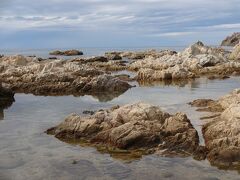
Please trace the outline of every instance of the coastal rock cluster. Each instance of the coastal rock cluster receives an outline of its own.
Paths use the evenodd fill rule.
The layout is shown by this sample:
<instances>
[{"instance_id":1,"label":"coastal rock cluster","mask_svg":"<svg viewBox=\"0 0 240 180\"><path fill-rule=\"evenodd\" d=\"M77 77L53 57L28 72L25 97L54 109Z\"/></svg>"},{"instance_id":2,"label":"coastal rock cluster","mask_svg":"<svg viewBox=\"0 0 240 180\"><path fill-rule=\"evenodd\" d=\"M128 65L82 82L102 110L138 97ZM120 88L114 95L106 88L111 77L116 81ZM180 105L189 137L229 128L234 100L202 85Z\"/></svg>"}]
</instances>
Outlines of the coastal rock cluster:
<instances>
[{"instance_id":1,"label":"coastal rock cluster","mask_svg":"<svg viewBox=\"0 0 240 180\"><path fill-rule=\"evenodd\" d=\"M65 95L69 94L80 95L88 94L91 95L95 95L112 94L119 95L124 92L131 87L129 84L98 69L92 67L87 64L85 64L78 62L62 60L48 60L40 61L36 58L28 57L19 55L15 56L8 56L0 58L0 80L5 83L13 90L17 92L32 93L38 95Z\"/></svg>"},{"instance_id":2,"label":"coastal rock cluster","mask_svg":"<svg viewBox=\"0 0 240 180\"><path fill-rule=\"evenodd\" d=\"M238 168L240 164L240 120L239 122L240 116L240 89L236 89L231 93L220 98L217 101L201 99L193 102L192 105L198 107L200 111L206 111L214 113L213 115L209 116L208 121L203 127L202 131L205 141L206 147L209 152L207 156L208 160L214 165L224 168Z\"/></svg>"},{"instance_id":3,"label":"coastal rock cluster","mask_svg":"<svg viewBox=\"0 0 240 180\"><path fill-rule=\"evenodd\" d=\"M184 51L177 53L164 54L163 56L156 58L151 57L136 61L130 64L128 69L134 71L138 72L137 79L140 81L150 81L173 80L177 80L190 79L195 78L201 76L208 76L215 75L219 76L230 75L233 73L240 73L240 62L231 60L229 58L230 53L220 48L213 48L205 45L201 42L197 42L184 50Z\"/></svg>"},{"instance_id":4,"label":"coastal rock cluster","mask_svg":"<svg viewBox=\"0 0 240 180\"><path fill-rule=\"evenodd\" d=\"M226 37L227 38L223 40L221 44L221 46L234 46L238 44L239 42L240 44L240 32L236 32L234 33L230 36Z\"/></svg>"},{"instance_id":5,"label":"coastal rock cluster","mask_svg":"<svg viewBox=\"0 0 240 180\"><path fill-rule=\"evenodd\" d=\"M69 115L62 123L55 127L49 129L46 133L53 135L61 140L66 141L81 140L89 141L92 145L97 144L104 146L112 146L121 149L130 150L141 149L145 150L149 153L155 153L168 156L169 155L189 155L199 151L199 138L197 132L192 125L190 121L185 114L179 113L172 115L162 111L159 107L143 103L138 103L134 104L129 104L121 107L117 106L110 109L97 111L93 115L87 116L81 116L74 114Z\"/></svg>"}]
</instances>

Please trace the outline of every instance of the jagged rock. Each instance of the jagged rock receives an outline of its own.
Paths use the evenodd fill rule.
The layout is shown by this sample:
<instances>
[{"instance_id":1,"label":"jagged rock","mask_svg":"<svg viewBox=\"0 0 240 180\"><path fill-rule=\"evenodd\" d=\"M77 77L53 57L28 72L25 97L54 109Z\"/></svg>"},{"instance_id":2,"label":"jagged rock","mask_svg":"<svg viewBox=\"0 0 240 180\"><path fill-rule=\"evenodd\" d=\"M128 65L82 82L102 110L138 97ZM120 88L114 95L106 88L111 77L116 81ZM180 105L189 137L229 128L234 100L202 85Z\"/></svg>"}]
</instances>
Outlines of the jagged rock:
<instances>
[{"instance_id":1,"label":"jagged rock","mask_svg":"<svg viewBox=\"0 0 240 180\"><path fill-rule=\"evenodd\" d=\"M13 57L3 57L0 62L0 80L5 83L9 85L13 90L17 92L32 93L38 95L69 95L67 94L82 95L87 94L92 95L99 96L99 94L110 94L107 96L112 97L118 95L124 92L131 87L128 83L122 81L117 78L110 75L105 74L105 72L95 67L89 63L83 63L76 61L56 60L52 60L38 61L33 58L25 58L21 56ZM111 93L113 96L110 96Z\"/></svg>"},{"instance_id":2,"label":"jagged rock","mask_svg":"<svg viewBox=\"0 0 240 180\"><path fill-rule=\"evenodd\" d=\"M206 100L207 103L196 103L199 105L205 105L209 108L210 107L218 106L221 107L221 112L218 108L214 111L213 107L212 109L214 113L219 112L222 114L215 116L213 116L211 120L204 125L202 130L205 141L206 147L209 152L207 155L207 157L211 163L211 164L215 165L219 167L230 168L235 168L239 167L240 163L240 119L240 90L236 89L231 93L227 95L222 97L216 101Z\"/></svg>"},{"instance_id":3,"label":"jagged rock","mask_svg":"<svg viewBox=\"0 0 240 180\"><path fill-rule=\"evenodd\" d=\"M234 48L232 52L229 56L229 59L234 60L240 60L240 44L237 44Z\"/></svg>"},{"instance_id":4,"label":"jagged rock","mask_svg":"<svg viewBox=\"0 0 240 180\"><path fill-rule=\"evenodd\" d=\"M171 115L162 111L159 107L143 103L135 103L137 104L126 105L121 107L117 106L107 110L101 110L90 116L82 117L76 114L72 114L67 117L64 122L57 126L48 130L47 133L53 135L63 141L80 140L80 139L89 141L92 145L96 144L100 144L103 146L110 146L122 149L134 150L139 148L148 150L148 152L166 155L175 154L188 155L196 152L199 148L199 140L197 132L193 127L186 115L182 113L178 113L174 115Z\"/></svg>"},{"instance_id":5,"label":"jagged rock","mask_svg":"<svg viewBox=\"0 0 240 180\"><path fill-rule=\"evenodd\" d=\"M72 50L62 51L56 50L58 51L53 51L48 54L53 55L59 56L57 55L68 56L74 56L83 55L83 52L78 50Z\"/></svg>"},{"instance_id":6,"label":"jagged rock","mask_svg":"<svg viewBox=\"0 0 240 180\"><path fill-rule=\"evenodd\" d=\"M221 46L234 46L238 44L239 42L240 44L240 32L235 32L237 33L233 33L230 37L229 35L227 38L222 41Z\"/></svg>"},{"instance_id":7,"label":"jagged rock","mask_svg":"<svg viewBox=\"0 0 240 180\"><path fill-rule=\"evenodd\" d=\"M143 81L148 79L149 81L174 79L178 80L189 79L207 75L209 76L212 75L219 76L224 77L222 76L230 75L234 72L240 72L240 63L231 61L227 59L229 53L224 50L220 48L213 48L208 46L204 46L203 42L197 42L178 54L172 53L167 53L162 56L158 58L150 57L140 60L134 62L129 65L128 69L134 71L138 71L138 80Z\"/></svg>"}]
</instances>

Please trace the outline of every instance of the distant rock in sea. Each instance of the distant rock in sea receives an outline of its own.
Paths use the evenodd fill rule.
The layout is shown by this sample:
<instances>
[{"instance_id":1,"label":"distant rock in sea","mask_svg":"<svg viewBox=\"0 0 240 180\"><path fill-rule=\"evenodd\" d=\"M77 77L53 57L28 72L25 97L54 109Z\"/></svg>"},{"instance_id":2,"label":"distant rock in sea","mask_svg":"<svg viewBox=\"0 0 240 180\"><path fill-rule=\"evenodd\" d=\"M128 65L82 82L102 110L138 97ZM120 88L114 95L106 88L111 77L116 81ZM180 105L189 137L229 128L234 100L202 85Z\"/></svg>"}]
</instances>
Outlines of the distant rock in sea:
<instances>
[{"instance_id":1,"label":"distant rock in sea","mask_svg":"<svg viewBox=\"0 0 240 180\"><path fill-rule=\"evenodd\" d=\"M55 50L57 51L53 51L48 54L57 56L59 55L64 56L74 56L83 55L83 52L78 50L71 50L63 51Z\"/></svg>"},{"instance_id":2,"label":"distant rock in sea","mask_svg":"<svg viewBox=\"0 0 240 180\"><path fill-rule=\"evenodd\" d=\"M240 41L240 32L236 32L234 33L230 36L226 37L227 38L223 40L221 44L221 46L236 46Z\"/></svg>"}]
</instances>

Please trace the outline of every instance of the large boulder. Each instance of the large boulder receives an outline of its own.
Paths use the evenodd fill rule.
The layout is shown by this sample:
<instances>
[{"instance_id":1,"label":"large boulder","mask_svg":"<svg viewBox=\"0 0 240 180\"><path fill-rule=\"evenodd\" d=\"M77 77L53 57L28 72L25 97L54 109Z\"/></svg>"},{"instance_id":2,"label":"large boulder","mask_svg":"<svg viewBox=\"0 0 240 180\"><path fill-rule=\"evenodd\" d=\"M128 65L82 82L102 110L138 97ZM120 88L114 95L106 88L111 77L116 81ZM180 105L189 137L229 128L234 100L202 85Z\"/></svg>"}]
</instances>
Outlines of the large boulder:
<instances>
[{"instance_id":1,"label":"large boulder","mask_svg":"<svg viewBox=\"0 0 240 180\"><path fill-rule=\"evenodd\" d=\"M136 103L119 107L119 106L106 110L101 110L90 116L85 117L74 114L69 115L62 123L55 127L48 129L47 133L53 135L63 141L73 141L83 140L88 142L93 145L109 146L127 150L145 149L149 152L167 155L174 153L184 155L188 155L194 153L199 147L199 138L197 132L192 125L190 121L185 114L179 113L172 115L162 111L159 107L143 103Z\"/></svg>"},{"instance_id":2,"label":"large boulder","mask_svg":"<svg viewBox=\"0 0 240 180\"><path fill-rule=\"evenodd\" d=\"M236 32L234 33L230 36L226 37L227 38L223 40L221 44L221 46L234 46L238 44L239 42L240 44L240 32Z\"/></svg>"}]
</instances>

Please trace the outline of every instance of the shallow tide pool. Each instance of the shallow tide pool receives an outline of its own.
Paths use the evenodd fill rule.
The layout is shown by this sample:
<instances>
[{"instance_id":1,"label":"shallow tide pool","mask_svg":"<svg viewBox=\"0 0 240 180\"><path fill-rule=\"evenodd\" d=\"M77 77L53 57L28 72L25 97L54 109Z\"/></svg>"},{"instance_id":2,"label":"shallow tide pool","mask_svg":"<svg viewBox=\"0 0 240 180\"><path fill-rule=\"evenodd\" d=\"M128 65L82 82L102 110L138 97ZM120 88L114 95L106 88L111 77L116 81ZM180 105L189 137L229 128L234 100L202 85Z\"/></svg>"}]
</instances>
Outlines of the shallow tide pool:
<instances>
[{"instance_id":1,"label":"shallow tide pool","mask_svg":"<svg viewBox=\"0 0 240 180\"><path fill-rule=\"evenodd\" d=\"M240 78L232 77L230 79L222 80L210 80L203 78L179 85L164 85L160 83L138 86L129 90L120 96L113 98L99 98L90 96L76 97L71 96L51 97L46 97L21 94L16 94L15 97L16 102L10 107L0 112L1 116L0 125L0 180L17 179L17 180L60 179L130 179L198 179L240 179L240 174L236 171L231 171L221 170L211 166L207 160L203 161L197 161L190 158L167 158L154 155L150 155L131 161L126 161L98 152L95 148L89 147L82 147L78 145L72 145L62 142L55 138L44 133L45 130L56 125L64 120L67 115L74 112L81 114L85 110L96 110L104 108L108 108L115 105L122 105L141 101L161 106L163 110L171 113L175 113L179 111L185 112L199 133L201 143L204 144L201 133L201 125L205 122L199 119L203 114L195 111L195 109L186 104L194 99L203 98L208 98L215 99L230 92L234 89L240 87Z\"/></svg>"}]
</instances>

